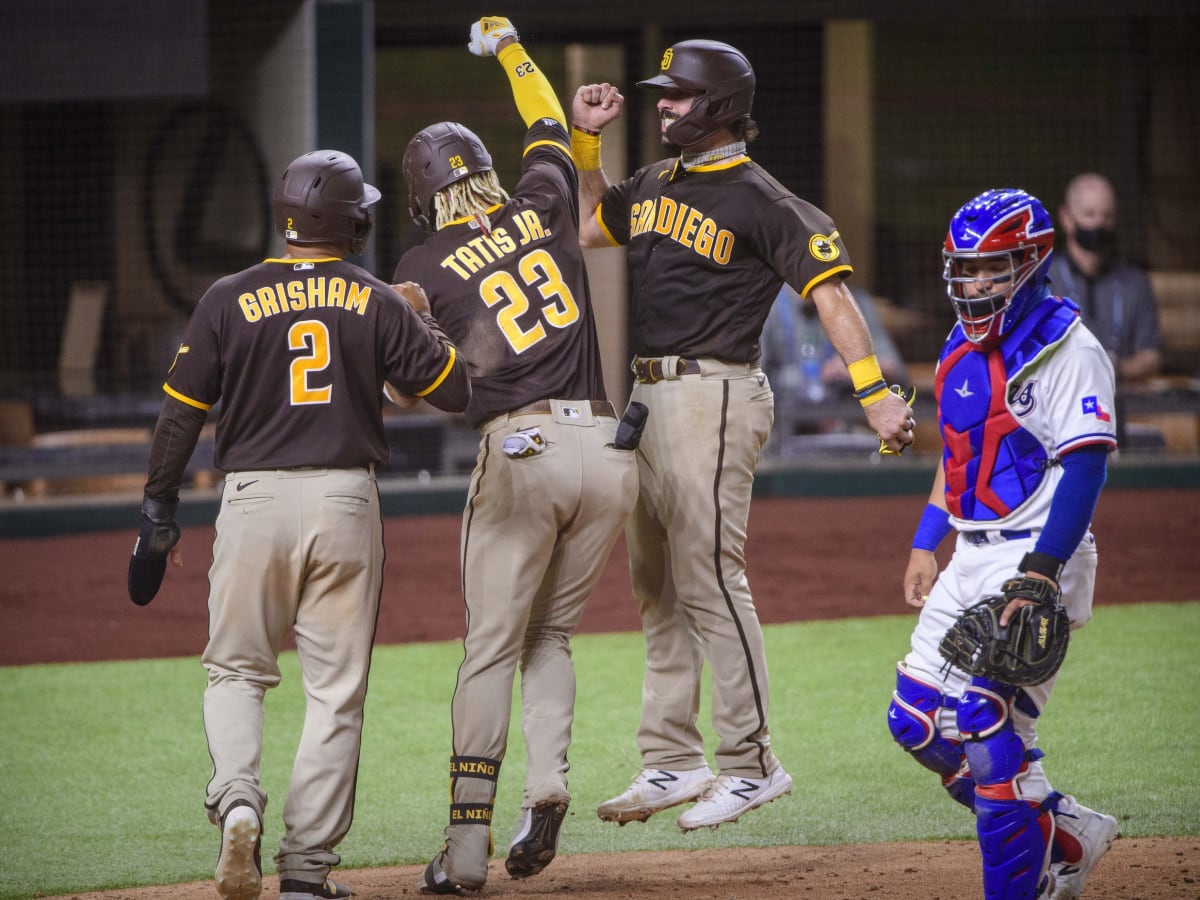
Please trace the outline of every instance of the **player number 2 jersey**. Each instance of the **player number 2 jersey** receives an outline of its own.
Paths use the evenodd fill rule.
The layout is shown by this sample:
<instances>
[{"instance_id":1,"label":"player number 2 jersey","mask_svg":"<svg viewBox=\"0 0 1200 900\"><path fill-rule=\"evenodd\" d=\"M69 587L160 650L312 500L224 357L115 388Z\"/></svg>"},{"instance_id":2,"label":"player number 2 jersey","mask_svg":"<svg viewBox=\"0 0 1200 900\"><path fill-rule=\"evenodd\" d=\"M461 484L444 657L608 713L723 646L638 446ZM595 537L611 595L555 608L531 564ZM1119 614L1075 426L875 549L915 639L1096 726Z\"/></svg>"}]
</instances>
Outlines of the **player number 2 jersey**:
<instances>
[{"instance_id":1,"label":"player number 2 jersey","mask_svg":"<svg viewBox=\"0 0 1200 900\"><path fill-rule=\"evenodd\" d=\"M204 410L220 402L214 463L222 471L318 466L343 468L386 462L390 451L381 425L382 383L384 379L406 393L419 394L435 387L452 366L451 352L392 288L363 269L340 259L272 259L217 281L199 301L163 388L179 401Z\"/></svg>"}]
</instances>

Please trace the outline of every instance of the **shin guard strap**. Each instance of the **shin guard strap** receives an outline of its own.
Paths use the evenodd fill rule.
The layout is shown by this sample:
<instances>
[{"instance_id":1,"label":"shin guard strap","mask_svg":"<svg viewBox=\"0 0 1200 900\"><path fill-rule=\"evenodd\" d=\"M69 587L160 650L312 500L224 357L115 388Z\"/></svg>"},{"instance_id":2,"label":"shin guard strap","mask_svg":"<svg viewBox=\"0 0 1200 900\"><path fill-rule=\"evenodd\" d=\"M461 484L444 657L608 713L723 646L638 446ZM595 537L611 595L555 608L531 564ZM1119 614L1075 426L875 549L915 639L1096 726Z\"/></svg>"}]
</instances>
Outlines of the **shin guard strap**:
<instances>
[{"instance_id":1,"label":"shin guard strap","mask_svg":"<svg viewBox=\"0 0 1200 900\"><path fill-rule=\"evenodd\" d=\"M493 812L493 803L452 803L450 807L450 826L473 824L490 826Z\"/></svg>"},{"instance_id":2,"label":"shin guard strap","mask_svg":"<svg viewBox=\"0 0 1200 900\"><path fill-rule=\"evenodd\" d=\"M450 760L450 772L451 778L467 777L496 782L502 761L483 757L452 756Z\"/></svg>"}]
</instances>

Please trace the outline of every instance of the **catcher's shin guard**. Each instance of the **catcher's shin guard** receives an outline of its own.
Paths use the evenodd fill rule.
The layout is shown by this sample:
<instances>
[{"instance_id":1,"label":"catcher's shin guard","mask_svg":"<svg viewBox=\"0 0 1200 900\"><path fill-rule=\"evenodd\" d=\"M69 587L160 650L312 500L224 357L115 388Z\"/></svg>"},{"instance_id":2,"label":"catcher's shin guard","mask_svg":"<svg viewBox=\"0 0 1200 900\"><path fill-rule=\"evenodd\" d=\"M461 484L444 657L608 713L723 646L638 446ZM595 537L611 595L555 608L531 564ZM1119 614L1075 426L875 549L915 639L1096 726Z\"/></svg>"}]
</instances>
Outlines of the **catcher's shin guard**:
<instances>
[{"instance_id":1,"label":"catcher's shin guard","mask_svg":"<svg viewBox=\"0 0 1200 900\"><path fill-rule=\"evenodd\" d=\"M983 860L983 883L987 900L1034 900L1038 895L1048 868L1054 831L1054 817L1045 804L1024 799L1020 789L1020 776L1039 755L1036 750L1027 753L1011 722L1011 706L1018 693L1018 688L975 676L960 700L957 709L957 723L964 740L965 755L976 782L975 812L977 833Z\"/></svg>"},{"instance_id":2,"label":"catcher's shin guard","mask_svg":"<svg viewBox=\"0 0 1200 900\"><path fill-rule=\"evenodd\" d=\"M888 724L894 740L923 766L939 775L945 788L952 798L970 809L974 808L975 785L966 762L961 742L941 736L936 721L938 710L943 707L954 708L956 701L943 695L936 686L922 681L909 673L902 662L897 668L897 686L888 710Z\"/></svg>"}]
</instances>

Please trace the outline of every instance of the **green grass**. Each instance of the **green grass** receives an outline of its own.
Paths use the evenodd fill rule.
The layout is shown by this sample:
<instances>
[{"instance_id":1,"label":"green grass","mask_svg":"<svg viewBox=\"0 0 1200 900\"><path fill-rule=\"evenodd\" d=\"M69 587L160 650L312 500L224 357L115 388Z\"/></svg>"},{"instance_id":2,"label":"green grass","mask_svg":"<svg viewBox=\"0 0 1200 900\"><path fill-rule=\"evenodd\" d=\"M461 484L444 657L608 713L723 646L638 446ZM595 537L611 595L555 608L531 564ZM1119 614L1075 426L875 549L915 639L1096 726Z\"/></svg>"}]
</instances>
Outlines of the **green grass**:
<instances>
[{"instance_id":1,"label":"green grass","mask_svg":"<svg viewBox=\"0 0 1200 900\"><path fill-rule=\"evenodd\" d=\"M898 616L768 627L773 743L797 785L793 795L722 829L682 835L670 814L619 829L596 820L594 805L625 787L638 766L634 737L640 697L642 642L638 634L583 636L574 641L579 695L571 763L572 808L560 842L563 853L964 838L974 835L970 817L941 794L934 778L893 745L884 720L897 659L905 652L913 618ZM0 801L10 817L0 842L0 899L211 878L218 836L203 814L204 787L211 772L200 715L204 672L196 658L0 668ZM1078 633L1040 730L1052 783L1119 817L1125 836L1200 834L1200 603L1101 607L1089 627ZM340 848L344 868L422 863L437 850L447 813L450 696L462 649L454 643L377 647L372 673L354 828ZM281 832L280 812L304 710L295 656L282 658L284 684L268 694L263 780L271 799L265 814L265 869ZM502 853L519 807L524 747L515 724L497 801L496 841Z\"/></svg>"}]
</instances>

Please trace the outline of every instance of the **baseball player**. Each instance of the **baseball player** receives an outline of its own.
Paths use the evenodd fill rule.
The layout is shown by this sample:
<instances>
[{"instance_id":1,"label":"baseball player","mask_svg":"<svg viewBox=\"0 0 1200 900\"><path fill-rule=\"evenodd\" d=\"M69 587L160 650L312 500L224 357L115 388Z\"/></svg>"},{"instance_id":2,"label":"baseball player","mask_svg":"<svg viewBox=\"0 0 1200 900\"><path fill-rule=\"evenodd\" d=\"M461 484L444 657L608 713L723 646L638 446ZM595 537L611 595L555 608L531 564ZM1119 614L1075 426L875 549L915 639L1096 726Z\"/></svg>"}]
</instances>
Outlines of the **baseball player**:
<instances>
[{"instance_id":1,"label":"baseball player","mask_svg":"<svg viewBox=\"0 0 1200 900\"><path fill-rule=\"evenodd\" d=\"M1106 455L1115 448L1114 372L1103 346L1083 325L1074 302L1051 295L1048 279L1054 228L1040 201L1022 190L986 191L962 207L952 218L944 247L945 278L958 321L941 352L936 375L936 391L944 449L929 501L918 527L903 584L905 602L921 610L908 654L901 663L888 719L894 739L920 763L938 774L951 797L974 811L983 860L983 882L987 898L1075 898L1117 832L1117 822L1052 789L1040 761L1035 727L1055 680L1019 688L947 666L939 654L939 642L962 611L989 595L1001 594L1012 576L1053 582L1075 629L1090 619L1097 555L1089 523L1106 474ZM950 531L958 532L953 557L939 577L934 550ZM1005 626L1024 600L1013 600L1005 607L1000 624Z\"/></svg>"},{"instance_id":2,"label":"baseball player","mask_svg":"<svg viewBox=\"0 0 1200 900\"><path fill-rule=\"evenodd\" d=\"M382 580L384 550L375 466L389 458L381 414L384 380L447 411L463 411L471 395L466 363L432 318L422 289L410 283L393 288L343 257L363 253L380 193L363 179L358 163L343 152L319 149L291 162L274 193L273 215L288 252L218 281L200 299L163 387L167 395L152 439L141 530L130 564L129 591L136 604L148 603L157 592L169 554L180 565L174 517L182 476L208 412L220 400L214 462L225 474L210 572L209 641L201 659L209 675L202 711L213 770L206 797L207 816L223 830L215 886L224 900L251 900L260 896L262 816L268 800L259 779L264 692L281 680L276 658L289 628L294 630L308 708L283 811L285 830L275 857L282 900L350 897L350 891L327 876L340 859L334 849L350 829L360 748L363 707Z\"/></svg>"},{"instance_id":3,"label":"baseball player","mask_svg":"<svg viewBox=\"0 0 1200 900\"><path fill-rule=\"evenodd\" d=\"M431 234L400 260L396 275L422 282L438 319L470 359L473 396L465 417L482 435L461 530L461 561L468 628L452 703L451 807L444 845L425 870L420 888L439 895L479 889L486 881L496 781L505 753L515 670L520 667L527 759L522 809L505 864L516 879L538 873L555 857L559 830L571 799L566 780L575 691L569 641L635 499L638 475L630 443L616 449L618 422L605 394L588 282L578 238L577 182L563 111L548 81L526 53L510 20L492 16L473 23L469 48L476 56L496 56L510 82L518 110L527 127L519 182L510 197L499 184L488 151L472 130L446 121L420 131L409 144L402 159L413 218Z\"/></svg>"},{"instance_id":4,"label":"baseball player","mask_svg":"<svg viewBox=\"0 0 1200 900\"><path fill-rule=\"evenodd\" d=\"M824 330L848 366L868 420L891 452L912 443L912 412L883 380L863 318L843 281L852 269L838 230L822 211L792 194L749 158L746 144L759 133L750 116L756 77L745 56L729 44L687 39L664 52L658 74L639 85L657 90L663 140L679 154L642 168L630 178L611 187L600 163L600 131L622 110L623 96L611 84L584 84L574 97L572 146L579 172L584 246L627 245L636 384L631 397L649 408L649 418L638 454L640 495L626 532L633 590L639 604L647 647L642 716L637 738L643 766L628 790L598 807L599 818L620 823L645 819L659 810L700 799L677 819L682 830L717 826L791 791L792 781L772 751L768 721L768 680L762 633L746 577L744 551L755 465L773 422L773 394L759 363L759 333L784 280L816 304ZM715 755L720 774L713 778L697 723L702 662L712 667L712 724L720 739Z\"/></svg>"}]
</instances>

